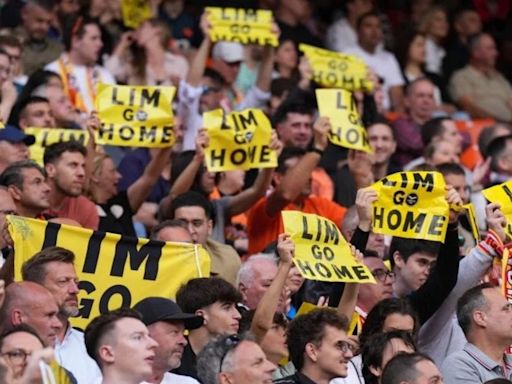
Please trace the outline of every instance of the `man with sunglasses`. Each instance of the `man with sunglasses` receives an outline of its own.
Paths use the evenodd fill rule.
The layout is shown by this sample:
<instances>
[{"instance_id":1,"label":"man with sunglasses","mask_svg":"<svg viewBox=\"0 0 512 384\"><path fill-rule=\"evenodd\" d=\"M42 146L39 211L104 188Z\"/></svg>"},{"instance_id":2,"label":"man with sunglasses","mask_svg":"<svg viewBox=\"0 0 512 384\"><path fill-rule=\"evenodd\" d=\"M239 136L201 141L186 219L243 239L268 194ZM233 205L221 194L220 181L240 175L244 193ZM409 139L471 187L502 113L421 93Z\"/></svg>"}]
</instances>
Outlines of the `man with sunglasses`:
<instances>
[{"instance_id":1,"label":"man with sunglasses","mask_svg":"<svg viewBox=\"0 0 512 384\"><path fill-rule=\"evenodd\" d=\"M352 346L348 341L348 337L345 331L348 325L348 319L337 314L333 308L320 308L308 313L297 317L290 323L288 330L288 346L291 360L297 370L296 374L275 381L276 384L303 384L326 383L335 378L347 376L348 363L353 355Z\"/></svg>"},{"instance_id":2,"label":"man with sunglasses","mask_svg":"<svg viewBox=\"0 0 512 384\"><path fill-rule=\"evenodd\" d=\"M213 340L204 348L198 356L198 362L197 364L198 374L203 384L270 384L272 381L272 375L276 368L274 364L267 359L263 351L257 343L250 338L237 335L225 336Z\"/></svg>"}]
</instances>

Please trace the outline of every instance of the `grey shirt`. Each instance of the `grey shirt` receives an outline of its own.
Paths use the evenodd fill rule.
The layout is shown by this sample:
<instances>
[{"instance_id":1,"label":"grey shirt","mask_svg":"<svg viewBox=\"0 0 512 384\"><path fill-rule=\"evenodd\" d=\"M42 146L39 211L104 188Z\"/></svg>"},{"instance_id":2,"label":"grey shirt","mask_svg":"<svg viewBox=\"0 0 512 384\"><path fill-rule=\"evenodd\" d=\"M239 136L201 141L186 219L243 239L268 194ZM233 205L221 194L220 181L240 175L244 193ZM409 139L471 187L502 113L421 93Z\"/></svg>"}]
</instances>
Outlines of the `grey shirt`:
<instances>
[{"instance_id":1,"label":"grey shirt","mask_svg":"<svg viewBox=\"0 0 512 384\"><path fill-rule=\"evenodd\" d=\"M501 378L505 378L509 380L512 378L512 355L503 354L504 367L497 363L471 343L467 343L464 347L462 351L456 352L450 355L444 362L441 368L445 384L480 384L492 379Z\"/></svg>"}]
</instances>

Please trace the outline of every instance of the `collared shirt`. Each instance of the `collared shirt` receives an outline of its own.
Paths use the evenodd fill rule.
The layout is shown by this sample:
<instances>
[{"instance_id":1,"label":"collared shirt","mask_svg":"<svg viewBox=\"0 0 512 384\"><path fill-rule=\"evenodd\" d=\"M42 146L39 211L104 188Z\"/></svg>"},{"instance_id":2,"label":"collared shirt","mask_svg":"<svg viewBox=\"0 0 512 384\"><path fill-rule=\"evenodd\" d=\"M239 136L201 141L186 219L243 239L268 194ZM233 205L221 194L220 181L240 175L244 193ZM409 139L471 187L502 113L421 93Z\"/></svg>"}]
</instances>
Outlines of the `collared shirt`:
<instances>
[{"instance_id":1,"label":"collared shirt","mask_svg":"<svg viewBox=\"0 0 512 384\"><path fill-rule=\"evenodd\" d=\"M87 353L85 346L83 333L73 328L68 323L68 328L62 342L55 345L55 354L57 362L64 368L71 372L74 376L79 384L88 384L93 382L99 377L101 377L101 373L96 363Z\"/></svg>"},{"instance_id":2,"label":"collared shirt","mask_svg":"<svg viewBox=\"0 0 512 384\"><path fill-rule=\"evenodd\" d=\"M284 378L273 381L273 383L280 384L317 384L309 378L303 374L299 372L296 372L295 374Z\"/></svg>"},{"instance_id":3,"label":"collared shirt","mask_svg":"<svg viewBox=\"0 0 512 384\"><path fill-rule=\"evenodd\" d=\"M501 121L512 122L512 109L510 105L512 98L512 87L503 75L495 70L485 73L477 69L471 65L467 65L463 69L456 71L450 80L449 89L452 99L457 102L464 97L468 97L491 117Z\"/></svg>"},{"instance_id":4,"label":"collared shirt","mask_svg":"<svg viewBox=\"0 0 512 384\"><path fill-rule=\"evenodd\" d=\"M462 351L456 352L448 356L442 365L441 370L446 384L461 384L482 383L497 378L505 378L509 380L512 378L512 355L503 354L503 365L493 360L471 343L467 343L464 347Z\"/></svg>"}]
</instances>

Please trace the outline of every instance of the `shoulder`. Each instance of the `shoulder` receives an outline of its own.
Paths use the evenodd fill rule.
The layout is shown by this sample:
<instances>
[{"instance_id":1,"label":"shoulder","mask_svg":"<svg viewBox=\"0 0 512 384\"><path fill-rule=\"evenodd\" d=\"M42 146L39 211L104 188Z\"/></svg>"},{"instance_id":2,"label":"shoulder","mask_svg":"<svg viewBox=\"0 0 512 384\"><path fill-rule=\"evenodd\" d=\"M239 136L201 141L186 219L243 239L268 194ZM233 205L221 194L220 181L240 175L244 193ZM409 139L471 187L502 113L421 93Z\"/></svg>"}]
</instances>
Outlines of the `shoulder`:
<instances>
[{"instance_id":1,"label":"shoulder","mask_svg":"<svg viewBox=\"0 0 512 384\"><path fill-rule=\"evenodd\" d=\"M199 382L193 378L192 377L180 375L168 372L166 372L160 384L199 384Z\"/></svg>"}]
</instances>

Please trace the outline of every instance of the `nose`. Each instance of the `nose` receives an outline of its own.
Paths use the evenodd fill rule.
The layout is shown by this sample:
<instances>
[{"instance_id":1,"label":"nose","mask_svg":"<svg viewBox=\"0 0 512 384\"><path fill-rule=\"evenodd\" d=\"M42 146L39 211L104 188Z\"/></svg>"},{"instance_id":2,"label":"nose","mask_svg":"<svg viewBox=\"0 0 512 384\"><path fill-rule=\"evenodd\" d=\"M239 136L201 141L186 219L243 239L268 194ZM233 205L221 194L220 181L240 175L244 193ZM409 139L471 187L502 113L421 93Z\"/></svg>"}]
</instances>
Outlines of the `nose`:
<instances>
[{"instance_id":1,"label":"nose","mask_svg":"<svg viewBox=\"0 0 512 384\"><path fill-rule=\"evenodd\" d=\"M69 285L69 287L68 292L74 294L78 293L79 291L78 283L74 281L71 281Z\"/></svg>"},{"instance_id":2,"label":"nose","mask_svg":"<svg viewBox=\"0 0 512 384\"><path fill-rule=\"evenodd\" d=\"M277 369L277 365L268 360L266 360L265 368L265 372L272 373Z\"/></svg>"},{"instance_id":3,"label":"nose","mask_svg":"<svg viewBox=\"0 0 512 384\"><path fill-rule=\"evenodd\" d=\"M62 324L60 320L58 318L56 314L51 317L51 325L50 323L51 328L57 331L61 329L62 328Z\"/></svg>"},{"instance_id":4,"label":"nose","mask_svg":"<svg viewBox=\"0 0 512 384\"><path fill-rule=\"evenodd\" d=\"M158 343L154 339L149 336L148 337L148 349L155 349L158 345Z\"/></svg>"},{"instance_id":5,"label":"nose","mask_svg":"<svg viewBox=\"0 0 512 384\"><path fill-rule=\"evenodd\" d=\"M184 335L183 333L180 333L178 337L178 343L179 345L186 346L188 344L187 340Z\"/></svg>"}]
</instances>

